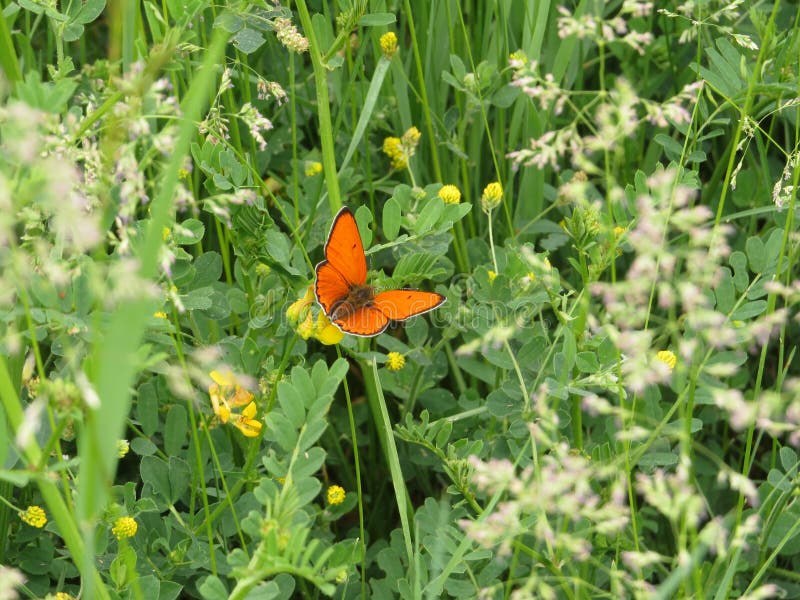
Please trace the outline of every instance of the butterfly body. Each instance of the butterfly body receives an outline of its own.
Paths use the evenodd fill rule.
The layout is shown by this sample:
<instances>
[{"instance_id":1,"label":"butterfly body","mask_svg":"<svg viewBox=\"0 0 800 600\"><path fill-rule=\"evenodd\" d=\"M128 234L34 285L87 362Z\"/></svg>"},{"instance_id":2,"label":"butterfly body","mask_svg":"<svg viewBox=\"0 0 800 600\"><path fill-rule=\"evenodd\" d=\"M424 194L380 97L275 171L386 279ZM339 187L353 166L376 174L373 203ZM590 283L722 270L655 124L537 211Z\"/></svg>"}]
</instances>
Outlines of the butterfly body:
<instances>
[{"instance_id":1,"label":"butterfly body","mask_svg":"<svg viewBox=\"0 0 800 600\"><path fill-rule=\"evenodd\" d=\"M316 266L315 296L326 314L343 332L361 336L374 336L384 331L392 320L403 320L434 309L445 301L445 297L437 293L405 289L376 292L374 288L367 284L367 266L363 246L354 216L348 207L341 209L334 219L325 247L325 259Z\"/></svg>"}]
</instances>

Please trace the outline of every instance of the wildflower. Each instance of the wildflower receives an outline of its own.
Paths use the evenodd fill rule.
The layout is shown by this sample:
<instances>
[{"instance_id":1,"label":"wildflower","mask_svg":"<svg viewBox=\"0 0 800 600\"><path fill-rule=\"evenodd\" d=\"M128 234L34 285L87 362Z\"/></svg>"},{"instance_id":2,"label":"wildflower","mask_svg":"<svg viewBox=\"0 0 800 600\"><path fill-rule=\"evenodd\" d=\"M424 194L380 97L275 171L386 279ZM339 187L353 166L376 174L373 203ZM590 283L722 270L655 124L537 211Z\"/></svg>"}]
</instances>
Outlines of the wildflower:
<instances>
[{"instance_id":1,"label":"wildflower","mask_svg":"<svg viewBox=\"0 0 800 600\"><path fill-rule=\"evenodd\" d=\"M257 263L255 270L256 274L260 276L260 277L264 277L268 276L271 272L271 267L264 263Z\"/></svg>"},{"instance_id":2,"label":"wildflower","mask_svg":"<svg viewBox=\"0 0 800 600\"><path fill-rule=\"evenodd\" d=\"M180 180L188 180L188 179L190 175L190 171L189 170L185 168L181 168L180 170L179 168L178 176Z\"/></svg>"},{"instance_id":3,"label":"wildflower","mask_svg":"<svg viewBox=\"0 0 800 600\"><path fill-rule=\"evenodd\" d=\"M415 153L415 151L421 137L421 134L417 128L412 126L403 134L402 138L392 137L384 138L383 151L390 159L392 168L398 170L407 168L410 159Z\"/></svg>"},{"instance_id":4,"label":"wildflower","mask_svg":"<svg viewBox=\"0 0 800 600\"><path fill-rule=\"evenodd\" d=\"M320 312L318 315L316 326L313 334L316 339L325 345L335 345L342 341L344 334L337 326L332 323L325 313Z\"/></svg>"},{"instance_id":5,"label":"wildflower","mask_svg":"<svg viewBox=\"0 0 800 600\"><path fill-rule=\"evenodd\" d=\"M286 316L290 324L294 325L300 321L305 315L304 311L314 302L314 295L313 288L310 284L306 289L303 297L291 304L286 311Z\"/></svg>"},{"instance_id":6,"label":"wildflower","mask_svg":"<svg viewBox=\"0 0 800 600\"><path fill-rule=\"evenodd\" d=\"M396 53L398 40L396 34L390 31L384 34L380 37L380 46L386 59L391 59Z\"/></svg>"},{"instance_id":7,"label":"wildflower","mask_svg":"<svg viewBox=\"0 0 800 600\"><path fill-rule=\"evenodd\" d=\"M489 283L493 283L497 276L497 272L490 270L487 272Z\"/></svg>"},{"instance_id":8,"label":"wildflower","mask_svg":"<svg viewBox=\"0 0 800 600\"><path fill-rule=\"evenodd\" d=\"M297 333L305 340L309 338L314 334L315 328L315 323L311 312L308 312L305 319L298 325L297 329Z\"/></svg>"},{"instance_id":9,"label":"wildflower","mask_svg":"<svg viewBox=\"0 0 800 600\"><path fill-rule=\"evenodd\" d=\"M321 163L317 161L307 161L305 165L305 177L311 177L321 173L323 171L323 167Z\"/></svg>"},{"instance_id":10,"label":"wildflower","mask_svg":"<svg viewBox=\"0 0 800 600\"><path fill-rule=\"evenodd\" d=\"M333 505L338 505L344 502L346 495L345 490L341 486L333 485L328 487L327 494L327 500L328 504Z\"/></svg>"},{"instance_id":11,"label":"wildflower","mask_svg":"<svg viewBox=\"0 0 800 600\"><path fill-rule=\"evenodd\" d=\"M278 41L288 49L298 53L302 53L308 51L309 47L309 43L308 39L301 35L288 18L276 18L273 23Z\"/></svg>"},{"instance_id":12,"label":"wildflower","mask_svg":"<svg viewBox=\"0 0 800 600\"><path fill-rule=\"evenodd\" d=\"M233 373L229 371L220 372L215 370L211 372L210 376L214 382L208 389L214 413L223 424L228 422L231 417L232 409L252 404L253 394L241 387ZM239 420L233 423L244 432L239 425Z\"/></svg>"},{"instance_id":13,"label":"wildflower","mask_svg":"<svg viewBox=\"0 0 800 600\"><path fill-rule=\"evenodd\" d=\"M162 228L162 240L165 241L169 238L171 232L170 228L166 226Z\"/></svg>"},{"instance_id":14,"label":"wildflower","mask_svg":"<svg viewBox=\"0 0 800 600\"><path fill-rule=\"evenodd\" d=\"M74 597L68 593L59 591L55 595L55 600L74 600Z\"/></svg>"},{"instance_id":15,"label":"wildflower","mask_svg":"<svg viewBox=\"0 0 800 600\"><path fill-rule=\"evenodd\" d=\"M399 371L404 367L405 363L405 357L398 352L393 351L388 353L387 358L387 368L391 371Z\"/></svg>"},{"instance_id":16,"label":"wildflower","mask_svg":"<svg viewBox=\"0 0 800 600\"><path fill-rule=\"evenodd\" d=\"M623 227L619 226L615 226L613 230L613 234L615 238L619 238L620 237L624 234L626 230Z\"/></svg>"},{"instance_id":17,"label":"wildflower","mask_svg":"<svg viewBox=\"0 0 800 600\"><path fill-rule=\"evenodd\" d=\"M677 356L671 351L667 350L663 350L656 353L656 358L668 366L672 370L676 366L677 360Z\"/></svg>"},{"instance_id":18,"label":"wildflower","mask_svg":"<svg viewBox=\"0 0 800 600\"><path fill-rule=\"evenodd\" d=\"M263 425L261 421L254 418L257 412L257 407L255 402L251 401L243 410L233 423L235 427L241 431L246 437L257 437L260 433Z\"/></svg>"},{"instance_id":19,"label":"wildflower","mask_svg":"<svg viewBox=\"0 0 800 600\"><path fill-rule=\"evenodd\" d=\"M254 107L248 102L243 105L239 111L238 115L248 127L251 136L258 144L261 151L266 149L267 143L262 134L262 132L270 131L274 127L271 121L265 117Z\"/></svg>"},{"instance_id":20,"label":"wildflower","mask_svg":"<svg viewBox=\"0 0 800 600\"><path fill-rule=\"evenodd\" d=\"M117 441L117 455L120 459L127 455L130 449L130 445L128 441L124 439Z\"/></svg>"},{"instance_id":21,"label":"wildflower","mask_svg":"<svg viewBox=\"0 0 800 600\"><path fill-rule=\"evenodd\" d=\"M384 139L383 147L383 151L390 159L392 169L401 170L407 168L408 162L401 148L401 142L400 138L394 137L388 137Z\"/></svg>"},{"instance_id":22,"label":"wildflower","mask_svg":"<svg viewBox=\"0 0 800 600\"><path fill-rule=\"evenodd\" d=\"M448 184L443 186L438 193L438 197L443 200L445 204L458 204L461 200L461 192L456 186Z\"/></svg>"},{"instance_id":23,"label":"wildflower","mask_svg":"<svg viewBox=\"0 0 800 600\"><path fill-rule=\"evenodd\" d=\"M113 535L119 540L126 539L134 536L138 529L138 525L134 518L125 516L127 517L121 517L116 520L112 530Z\"/></svg>"},{"instance_id":24,"label":"wildflower","mask_svg":"<svg viewBox=\"0 0 800 600\"><path fill-rule=\"evenodd\" d=\"M259 78L257 85L257 98L260 100L267 100L270 96L275 99L279 106L287 100L287 93L278 82L269 81Z\"/></svg>"},{"instance_id":25,"label":"wildflower","mask_svg":"<svg viewBox=\"0 0 800 600\"><path fill-rule=\"evenodd\" d=\"M19 516L24 523L36 528L42 528L47 522L47 518L44 510L39 505L31 505L24 511L19 511Z\"/></svg>"},{"instance_id":26,"label":"wildflower","mask_svg":"<svg viewBox=\"0 0 800 600\"><path fill-rule=\"evenodd\" d=\"M153 317L163 319L167 319L167 313L163 311L158 311L153 314Z\"/></svg>"},{"instance_id":27,"label":"wildflower","mask_svg":"<svg viewBox=\"0 0 800 600\"><path fill-rule=\"evenodd\" d=\"M481 200L481 204L484 211L488 213L498 206L502 200L503 192L502 185L498 182L489 183L484 189Z\"/></svg>"}]
</instances>

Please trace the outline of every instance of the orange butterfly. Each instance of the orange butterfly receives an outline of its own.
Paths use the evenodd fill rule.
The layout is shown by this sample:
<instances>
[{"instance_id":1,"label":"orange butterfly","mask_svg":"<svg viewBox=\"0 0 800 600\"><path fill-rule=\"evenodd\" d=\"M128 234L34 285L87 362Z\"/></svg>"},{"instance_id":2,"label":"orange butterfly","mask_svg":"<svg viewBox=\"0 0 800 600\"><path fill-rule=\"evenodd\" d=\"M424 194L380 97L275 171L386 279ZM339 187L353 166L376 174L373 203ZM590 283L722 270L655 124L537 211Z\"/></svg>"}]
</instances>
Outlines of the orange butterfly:
<instances>
[{"instance_id":1,"label":"orange butterfly","mask_svg":"<svg viewBox=\"0 0 800 600\"><path fill-rule=\"evenodd\" d=\"M361 336L376 336L387 328L391 320L400 321L433 310L447 299L439 293L401 289L376 293L372 286L367 285L367 264L362 242L355 219L349 208L343 207L334 219L324 250L325 259L316 266L315 294L326 315L344 332Z\"/></svg>"}]
</instances>

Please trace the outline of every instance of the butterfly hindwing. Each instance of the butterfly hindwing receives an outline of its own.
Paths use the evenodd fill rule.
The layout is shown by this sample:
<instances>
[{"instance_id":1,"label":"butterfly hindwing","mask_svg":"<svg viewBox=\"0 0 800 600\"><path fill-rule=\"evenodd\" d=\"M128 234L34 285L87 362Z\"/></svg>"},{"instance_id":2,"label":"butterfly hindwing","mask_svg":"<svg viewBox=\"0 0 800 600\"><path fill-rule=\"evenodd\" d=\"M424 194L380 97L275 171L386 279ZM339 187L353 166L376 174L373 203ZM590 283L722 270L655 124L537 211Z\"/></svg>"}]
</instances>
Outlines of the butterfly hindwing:
<instances>
[{"instance_id":1,"label":"butterfly hindwing","mask_svg":"<svg viewBox=\"0 0 800 600\"><path fill-rule=\"evenodd\" d=\"M348 296L350 285L336 268L327 261L323 261L317 265L316 270L315 295L326 314L330 315L333 310L335 302Z\"/></svg>"},{"instance_id":2,"label":"butterfly hindwing","mask_svg":"<svg viewBox=\"0 0 800 600\"><path fill-rule=\"evenodd\" d=\"M378 309L387 317L392 320L403 320L432 310L441 305L447 299L440 294L432 292L400 289L387 291L379 293L373 299L372 306Z\"/></svg>"},{"instance_id":3,"label":"butterfly hindwing","mask_svg":"<svg viewBox=\"0 0 800 600\"><path fill-rule=\"evenodd\" d=\"M350 314L345 317L337 319L333 321L343 332L361 336L374 336L379 334L387 328L389 323L389 318L380 310L372 306L364 306L356 309Z\"/></svg>"}]
</instances>

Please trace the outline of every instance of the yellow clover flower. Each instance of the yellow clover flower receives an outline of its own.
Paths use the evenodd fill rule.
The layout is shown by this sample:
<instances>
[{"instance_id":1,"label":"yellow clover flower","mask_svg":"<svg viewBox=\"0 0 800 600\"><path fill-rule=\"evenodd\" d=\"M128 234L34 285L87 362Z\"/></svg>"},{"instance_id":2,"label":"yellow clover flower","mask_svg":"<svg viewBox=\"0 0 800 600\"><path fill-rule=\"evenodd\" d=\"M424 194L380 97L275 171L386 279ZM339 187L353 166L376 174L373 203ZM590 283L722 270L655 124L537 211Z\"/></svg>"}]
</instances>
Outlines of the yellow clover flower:
<instances>
[{"instance_id":1,"label":"yellow clover flower","mask_svg":"<svg viewBox=\"0 0 800 600\"><path fill-rule=\"evenodd\" d=\"M459 189L454 185L447 184L443 186L438 193L438 197L442 199L445 204L458 204L461 200L461 193Z\"/></svg>"},{"instance_id":2,"label":"yellow clover flower","mask_svg":"<svg viewBox=\"0 0 800 600\"><path fill-rule=\"evenodd\" d=\"M656 358L668 366L670 370L674 369L677 363L677 356L671 351L667 350L663 350L656 353Z\"/></svg>"},{"instance_id":3,"label":"yellow clover flower","mask_svg":"<svg viewBox=\"0 0 800 600\"><path fill-rule=\"evenodd\" d=\"M130 448L130 444L127 440L123 439L117 441L117 455L119 459L124 458L128 453Z\"/></svg>"},{"instance_id":4,"label":"yellow clover flower","mask_svg":"<svg viewBox=\"0 0 800 600\"><path fill-rule=\"evenodd\" d=\"M287 319L291 325L294 325L301 321L305 316L305 310L314 303L315 298L312 284L306 287L303 297L291 304L286 311L286 315Z\"/></svg>"},{"instance_id":5,"label":"yellow clover flower","mask_svg":"<svg viewBox=\"0 0 800 600\"><path fill-rule=\"evenodd\" d=\"M127 517L121 517L116 520L112 530L113 535L119 540L126 539L134 536L138 529L138 525L134 518L125 516Z\"/></svg>"},{"instance_id":6,"label":"yellow clover flower","mask_svg":"<svg viewBox=\"0 0 800 600\"><path fill-rule=\"evenodd\" d=\"M484 188L481 200L481 204L484 211L488 213L499 205L502 200L503 194L503 188L501 184L495 181L490 183Z\"/></svg>"},{"instance_id":7,"label":"yellow clover flower","mask_svg":"<svg viewBox=\"0 0 800 600\"><path fill-rule=\"evenodd\" d=\"M492 283L494 282L498 274L494 271L490 270L487 273L489 282Z\"/></svg>"},{"instance_id":8,"label":"yellow clover flower","mask_svg":"<svg viewBox=\"0 0 800 600\"><path fill-rule=\"evenodd\" d=\"M208 389L213 412L224 425L232 418L232 408L246 407L240 415L235 415L234 425L248 437L253 437L260 432L261 424L254 419L256 407L253 401L254 395L239 384L235 376L230 370L220 371L214 371L209 374L214 383ZM255 432L256 427L253 423L258 424Z\"/></svg>"},{"instance_id":9,"label":"yellow clover flower","mask_svg":"<svg viewBox=\"0 0 800 600\"><path fill-rule=\"evenodd\" d=\"M397 371L401 370L404 366L406 361L404 356L398 352L393 351L388 353L387 358L387 369L391 371Z\"/></svg>"},{"instance_id":10,"label":"yellow clover flower","mask_svg":"<svg viewBox=\"0 0 800 600\"><path fill-rule=\"evenodd\" d=\"M37 528L42 528L47 522L46 512L38 505L27 506L29 507L24 511L20 511L19 516L22 521L31 526Z\"/></svg>"},{"instance_id":11,"label":"yellow clover flower","mask_svg":"<svg viewBox=\"0 0 800 600\"><path fill-rule=\"evenodd\" d=\"M383 152L389 157L392 168L398 170L405 169L408 165L408 160L403 151L401 146L401 142L400 138L394 137L388 137L384 139L383 146Z\"/></svg>"},{"instance_id":12,"label":"yellow clover flower","mask_svg":"<svg viewBox=\"0 0 800 600\"><path fill-rule=\"evenodd\" d=\"M333 485L328 488L327 493L327 500L328 504L333 505L338 505L344 502L346 495L345 490L341 486Z\"/></svg>"},{"instance_id":13,"label":"yellow clover flower","mask_svg":"<svg viewBox=\"0 0 800 600\"><path fill-rule=\"evenodd\" d=\"M396 54L398 40L396 34L390 31L384 34L380 38L380 45L385 58L390 59Z\"/></svg>"}]
</instances>

